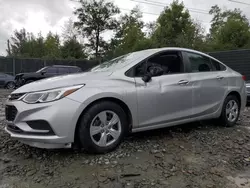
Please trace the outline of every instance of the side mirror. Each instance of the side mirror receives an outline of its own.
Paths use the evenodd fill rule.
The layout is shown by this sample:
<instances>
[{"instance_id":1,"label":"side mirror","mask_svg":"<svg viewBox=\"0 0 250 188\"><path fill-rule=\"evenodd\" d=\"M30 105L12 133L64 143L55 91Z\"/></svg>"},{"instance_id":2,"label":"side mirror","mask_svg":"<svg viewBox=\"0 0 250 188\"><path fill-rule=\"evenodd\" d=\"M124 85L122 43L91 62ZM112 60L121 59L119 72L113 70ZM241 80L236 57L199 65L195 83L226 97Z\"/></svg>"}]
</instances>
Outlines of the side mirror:
<instances>
[{"instance_id":1,"label":"side mirror","mask_svg":"<svg viewBox=\"0 0 250 188\"><path fill-rule=\"evenodd\" d=\"M142 79L144 82L149 82L150 81L152 76L149 74L147 74L143 76Z\"/></svg>"}]
</instances>

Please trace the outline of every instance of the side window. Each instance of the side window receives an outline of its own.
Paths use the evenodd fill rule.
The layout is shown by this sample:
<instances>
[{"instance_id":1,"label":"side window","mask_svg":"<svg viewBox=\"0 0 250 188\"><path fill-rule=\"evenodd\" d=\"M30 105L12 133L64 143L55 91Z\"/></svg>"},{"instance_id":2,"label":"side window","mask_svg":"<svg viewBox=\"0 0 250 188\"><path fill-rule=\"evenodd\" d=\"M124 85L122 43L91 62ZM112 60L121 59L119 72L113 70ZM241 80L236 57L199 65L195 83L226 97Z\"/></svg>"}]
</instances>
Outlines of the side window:
<instances>
[{"instance_id":1,"label":"side window","mask_svg":"<svg viewBox=\"0 0 250 188\"><path fill-rule=\"evenodd\" d=\"M191 67L191 71L194 72L206 72L213 71L212 65L209 58L208 57L193 53L187 52L188 57L190 62Z\"/></svg>"},{"instance_id":2,"label":"side window","mask_svg":"<svg viewBox=\"0 0 250 188\"><path fill-rule=\"evenodd\" d=\"M217 61L216 61L212 59L211 60L212 64L214 67L216 71L222 71L226 70L226 67Z\"/></svg>"},{"instance_id":3,"label":"side window","mask_svg":"<svg viewBox=\"0 0 250 188\"><path fill-rule=\"evenodd\" d=\"M69 68L59 67L58 69L58 73L61 74L68 74L69 72Z\"/></svg>"},{"instance_id":4,"label":"side window","mask_svg":"<svg viewBox=\"0 0 250 188\"><path fill-rule=\"evenodd\" d=\"M53 67L49 67L46 69L46 73L52 74L56 74L57 72L57 68Z\"/></svg>"},{"instance_id":5,"label":"side window","mask_svg":"<svg viewBox=\"0 0 250 188\"><path fill-rule=\"evenodd\" d=\"M136 66L135 71L135 77L143 77L145 75L146 69L146 61L143 61L143 62Z\"/></svg>"},{"instance_id":6,"label":"side window","mask_svg":"<svg viewBox=\"0 0 250 188\"><path fill-rule=\"evenodd\" d=\"M147 61L143 62L135 68L135 76L138 77L142 77L145 73L149 73L153 74L152 71L153 73L155 69L160 68L162 71L163 69L163 75L174 74L183 73L184 71L183 65L182 58L179 54L179 52L174 52L168 51L170 52L164 52L156 55L148 59Z\"/></svg>"},{"instance_id":7,"label":"side window","mask_svg":"<svg viewBox=\"0 0 250 188\"><path fill-rule=\"evenodd\" d=\"M70 67L72 68L69 68L70 73L73 73L80 72L80 68L76 67L77 68L73 67Z\"/></svg>"}]
</instances>

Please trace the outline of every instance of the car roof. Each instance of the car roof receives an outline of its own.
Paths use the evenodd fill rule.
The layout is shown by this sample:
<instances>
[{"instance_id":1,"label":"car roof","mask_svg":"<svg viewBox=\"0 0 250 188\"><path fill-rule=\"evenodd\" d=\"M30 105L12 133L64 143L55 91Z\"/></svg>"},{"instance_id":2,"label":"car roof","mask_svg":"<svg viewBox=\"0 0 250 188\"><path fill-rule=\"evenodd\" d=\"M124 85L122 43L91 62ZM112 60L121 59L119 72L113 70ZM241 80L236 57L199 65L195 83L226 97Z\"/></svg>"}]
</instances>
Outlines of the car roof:
<instances>
[{"instance_id":1,"label":"car roof","mask_svg":"<svg viewBox=\"0 0 250 188\"><path fill-rule=\"evenodd\" d=\"M190 49L186 48L174 47L165 47L161 48L156 48L144 50L141 51L144 52L154 53L158 52L171 51L171 50L176 51L181 51L190 52L206 56L217 61L221 63L225 66L227 67L226 65L219 60L213 57L206 53L204 53L200 51Z\"/></svg>"},{"instance_id":2,"label":"car roof","mask_svg":"<svg viewBox=\"0 0 250 188\"><path fill-rule=\"evenodd\" d=\"M198 51L186 48L174 47L165 47L161 48L154 48L145 50L141 50L147 52L153 51L152 52L160 51L158 52L163 51L173 50L176 51L185 51L197 53L205 55L209 55L208 54Z\"/></svg>"}]
</instances>

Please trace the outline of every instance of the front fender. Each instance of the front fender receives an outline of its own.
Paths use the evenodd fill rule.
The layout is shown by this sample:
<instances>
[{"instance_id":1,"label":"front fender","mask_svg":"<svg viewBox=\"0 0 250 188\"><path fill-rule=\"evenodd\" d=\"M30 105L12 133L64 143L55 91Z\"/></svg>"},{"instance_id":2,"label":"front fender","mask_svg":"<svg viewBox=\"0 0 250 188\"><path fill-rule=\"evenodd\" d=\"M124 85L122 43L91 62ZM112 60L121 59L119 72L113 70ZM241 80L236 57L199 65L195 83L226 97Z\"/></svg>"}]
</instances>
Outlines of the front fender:
<instances>
[{"instance_id":1,"label":"front fender","mask_svg":"<svg viewBox=\"0 0 250 188\"><path fill-rule=\"evenodd\" d=\"M136 95L129 95L122 87L116 88L118 87L111 88L112 91L105 91L105 89L101 88L97 88L83 87L83 88L75 92L68 96L66 97L71 99L80 103L82 103L81 104L76 113L74 117L75 121L72 125L73 132L75 132L76 125L83 111L92 103L98 100L105 98L112 98L117 99L121 101L126 104L130 111L133 117L132 116L133 121L133 125L138 125L137 115L137 108Z\"/></svg>"}]
</instances>

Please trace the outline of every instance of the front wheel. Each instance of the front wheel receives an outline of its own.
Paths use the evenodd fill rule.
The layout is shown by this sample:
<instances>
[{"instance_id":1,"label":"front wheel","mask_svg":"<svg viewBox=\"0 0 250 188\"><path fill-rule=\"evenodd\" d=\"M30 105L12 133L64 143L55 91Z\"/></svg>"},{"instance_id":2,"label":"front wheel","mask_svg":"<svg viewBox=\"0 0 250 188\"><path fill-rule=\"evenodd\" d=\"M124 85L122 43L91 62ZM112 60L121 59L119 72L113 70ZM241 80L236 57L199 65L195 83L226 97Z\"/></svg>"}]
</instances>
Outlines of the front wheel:
<instances>
[{"instance_id":1,"label":"front wheel","mask_svg":"<svg viewBox=\"0 0 250 188\"><path fill-rule=\"evenodd\" d=\"M78 140L80 141L80 145L88 152L93 153L104 153L109 152L115 149L121 142L127 130L128 125L126 115L124 111L118 104L111 102L107 101L103 101L95 104L86 111L83 115L80 120L78 130L77 129L78 135Z\"/></svg>"},{"instance_id":2,"label":"front wheel","mask_svg":"<svg viewBox=\"0 0 250 188\"><path fill-rule=\"evenodd\" d=\"M15 89L15 83L13 82L8 82L6 86L7 89Z\"/></svg>"},{"instance_id":3,"label":"front wheel","mask_svg":"<svg viewBox=\"0 0 250 188\"><path fill-rule=\"evenodd\" d=\"M240 113L240 105L239 101L236 96L232 95L229 95L225 100L223 106L220 118L218 120L219 123L225 126L230 127L235 125L239 117Z\"/></svg>"}]
</instances>

